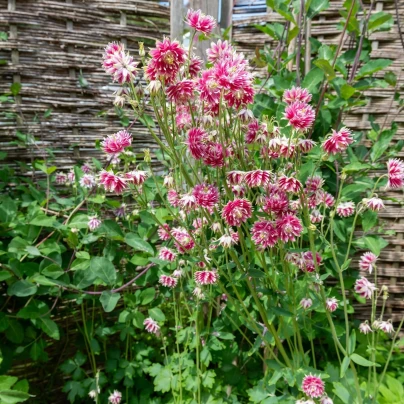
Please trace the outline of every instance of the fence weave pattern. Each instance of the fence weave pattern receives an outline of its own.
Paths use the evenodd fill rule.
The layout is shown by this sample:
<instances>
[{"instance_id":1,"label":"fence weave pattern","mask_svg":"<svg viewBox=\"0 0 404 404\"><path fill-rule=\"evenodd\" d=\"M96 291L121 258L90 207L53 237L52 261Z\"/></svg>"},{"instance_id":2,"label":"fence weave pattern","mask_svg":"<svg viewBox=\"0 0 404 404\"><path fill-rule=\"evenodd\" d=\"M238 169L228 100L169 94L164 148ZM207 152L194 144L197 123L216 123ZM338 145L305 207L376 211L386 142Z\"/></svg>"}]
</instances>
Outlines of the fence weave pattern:
<instances>
[{"instance_id":1,"label":"fence weave pattern","mask_svg":"<svg viewBox=\"0 0 404 404\"><path fill-rule=\"evenodd\" d=\"M373 33L371 37L372 47L371 58L392 58L393 64L387 69L395 72L398 78L396 88L372 89L365 92L365 96L368 100L367 105L356 109L343 117L343 124L355 131L365 131L371 129L369 117L373 116L380 127L388 129L393 121L398 124L398 130L393 142L404 140L404 117L399 111L398 103L394 101L394 93L404 87L404 48L400 37L398 23L404 33L404 2L398 0L397 4L398 12L398 22L394 1L376 1L373 7L373 12L385 11L391 13L394 20L394 25L390 31ZM396 234L388 237L389 245L381 253L379 266L380 283L389 286L390 297L387 301L385 315L396 321L401 320L404 312L404 201L403 191L389 191L380 196L386 200L386 209L380 213L384 228L395 231ZM276 22L283 23L283 18L267 8L265 0L236 0L233 15L233 29L232 38L238 49L253 57L256 48L261 49L266 45L274 50L274 44L269 36L256 29L253 25ZM343 1L330 0L330 8L313 19L311 27L311 36L328 45L337 44L341 34L341 29L337 27L341 17L339 12L343 7ZM370 311L370 305L360 305L356 309L359 318L367 319ZM383 77L385 72L378 72L376 77ZM348 49L348 39L344 45L344 49ZM263 75L266 71L258 71L257 75ZM398 157L404 158L404 154L402 150ZM369 2L364 4L369 9Z\"/></svg>"},{"instance_id":2,"label":"fence weave pattern","mask_svg":"<svg viewBox=\"0 0 404 404\"><path fill-rule=\"evenodd\" d=\"M137 54L138 41L143 41L146 47L153 46L155 40L169 34L169 8L156 0L133 0L129 2L109 0L55 0L0 0L0 30L9 33L8 41L0 41L0 94L8 93L13 83L21 83L21 90L14 104L0 103L0 149L8 153L8 161L31 161L36 158L43 158L49 148L55 155L54 164L61 169L68 169L75 163L101 156L94 148L95 141L122 128L112 105L114 86L101 67L101 55L107 43L115 40L124 42L130 50ZM135 148L153 147L153 143L145 128L139 122L132 127ZM16 140L16 130L35 137L36 142L26 147L9 143Z\"/></svg>"}]
</instances>

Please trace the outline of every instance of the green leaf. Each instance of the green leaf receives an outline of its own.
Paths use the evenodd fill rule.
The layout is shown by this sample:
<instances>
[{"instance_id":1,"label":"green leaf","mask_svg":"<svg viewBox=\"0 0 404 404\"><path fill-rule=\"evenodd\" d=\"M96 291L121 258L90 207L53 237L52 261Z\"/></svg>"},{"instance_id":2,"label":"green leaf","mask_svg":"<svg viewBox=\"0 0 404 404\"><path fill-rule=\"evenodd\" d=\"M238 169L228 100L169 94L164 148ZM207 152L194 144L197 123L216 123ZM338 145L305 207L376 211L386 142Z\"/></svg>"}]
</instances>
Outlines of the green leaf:
<instances>
[{"instance_id":1,"label":"green leaf","mask_svg":"<svg viewBox=\"0 0 404 404\"><path fill-rule=\"evenodd\" d=\"M29 399L30 395L27 393L21 391L13 390L2 390L4 391L0 391L0 397L1 403L7 404L11 404L23 402Z\"/></svg>"},{"instance_id":2,"label":"green leaf","mask_svg":"<svg viewBox=\"0 0 404 404\"><path fill-rule=\"evenodd\" d=\"M38 300L33 300L28 304L30 305L23 307L19 312L18 310L17 316L18 318L29 319L35 319L48 312L49 310L48 306L43 302Z\"/></svg>"},{"instance_id":3,"label":"green leaf","mask_svg":"<svg viewBox=\"0 0 404 404\"><path fill-rule=\"evenodd\" d=\"M154 251L152 247L149 243L142 239L137 235L133 233L128 233L125 237L124 242L134 248L135 250L139 251L143 251L148 253L152 255L154 255Z\"/></svg>"},{"instance_id":4,"label":"green leaf","mask_svg":"<svg viewBox=\"0 0 404 404\"><path fill-rule=\"evenodd\" d=\"M331 65L329 61L325 59L318 59L312 62L324 72L326 76L328 81L329 81L333 80L336 76L335 70L334 69Z\"/></svg>"},{"instance_id":5,"label":"green leaf","mask_svg":"<svg viewBox=\"0 0 404 404\"><path fill-rule=\"evenodd\" d=\"M88 215L82 214L78 214L80 215L75 215L69 223L68 226L71 228L83 229L87 229L88 227L88 222L89 220Z\"/></svg>"},{"instance_id":6,"label":"green leaf","mask_svg":"<svg viewBox=\"0 0 404 404\"><path fill-rule=\"evenodd\" d=\"M378 221L378 217L377 213L369 210L362 215L362 227L364 232L366 232L373 228L377 223Z\"/></svg>"},{"instance_id":7,"label":"green leaf","mask_svg":"<svg viewBox=\"0 0 404 404\"><path fill-rule=\"evenodd\" d=\"M307 11L307 17L305 18L309 18L311 19L322 11L328 9L330 4L329 5L329 0L311 0L310 5Z\"/></svg>"},{"instance_id":8,"label":"green leaf","mask_svg":"<svg viewBox=\"0 0 404 404\"><path fill-rule=\"evenodd\" d=\"M386 375L386 381L387 385L392 393L397 397L399 398L404 396L404 389L402 383L399 382L399 381L388 375Z\"/></svg>"},{"instance_id":9,"label":"green leaf","mask_svg":"<svg viewBox=\"0 0 404 404\"><path fill-rule=\"evenodd\" d=\"M22 87L21 83L13 83L10 87L10 92L11 92L13 96L17 96L19 94Z\"/></svg>"},{"instance_id":10,"label":"green leaf","mask_svg":"<svg viewBox=\"0 0 404 404\"><path fill-rule=\"evenodd\" d=\"M355 88L354 88L348 84L343 84L345 85L342 85L340 90L341 96L344 100L347 100L352 97L352 96L355 92L356 91Z\"/></svg>"},{"instance_id":11,"label":"green leaf","mask_svg":"<svg viewBox=\"0 0 404 404\"><path fill-rule=\"evenodd\" d=\"M32 295L36 293L37 291L37 286L34 284L25 280L21 280L16 282L9 287L7 292L9 296L13 296L24 297Z\"/></svg>"},{"instance_id":12,"label":"green leaf","mask_svg":"<svg viewBox=\"0 0 404 404\"><path fill-rule=\"evenodd\" d=\"M167 392L170 391L171 387L172 371L168 368L163 368L159 373L154 380L155 391Z\"/></svg>"},{"instance_id":13,"label":"green leaf","mask_svg":"<svg viewBox=\"0 0 404 404\"><path fill-rule=\"evenodd\" d=\"M396 85L397 81L397 77L395 73L391 71L387 71L384 76L384 80L389 84L394 87Z\"/></svg>"},{"instance_id":14,"label":"green leaf","mask_svg":"<svg viewBox=\"0 0 404 404\"><path fill-rule=\"evenodd\" d=\"M132 322L134 326L140 329L144 329L144 324L145 316L139 311L137 311L133 313L133 318Z\"/></svg>"},{"instance_id":15,"label":"green leaf","mask_svg":"<svg viewBox=\"0 0 404 404\"><path fill-rule=\"evenodd\" d=\"M357 354L353 353L350 357L352 360L352 361L361 366L367 367L374 366L380 366L380 365L370 361Z\"/></svg>"},{"instance_id":16,"label":"green leaf","mask_svg":"<svg viewBox=\"0 0 404 404\"><path fill-rule=\"evenodd\" d=\"M148 288L144 290L143 290L140 295L141 305L145 305L153 301L154 300L155 292L156 292L154 288Z\"/></svg>"},{"instance_id":17,"label":"green leaf","mask_svg":"<svg viewBox=\"0 0 404 404\"><path fill-rule=\"evenodd\" d=\"M30 246L26 247L26 252L27 250L28 254L35 256L40 256L42 255L38 248L34 246Z\"/></svg>"},{"instance_id":18,"label":"green leaf","mask_svg":"<svg viewBox=\"0 0 404 404\"><path fill-rule=\"evenodd\" d=\"M109 260L104 257L93 257L90 262L90 266L89 271L94 278L99 278L108 285L113 285L116 281L116 271L114 266Z\"/></svg>"},{"instance_id":19,"label":"green leaf","mask_svg":"<svg viewBox=\"0 0 404 404\"><path fill-rule=\"evenodd\" d=\"M377 141L373 146L371 150L370 156L372 161L375 161L379 159L387 149L390 145L393 138L397 131L394 127L393 129L389 130L386 130L381 133L378 140Z\"/></svg>"},{"instance_id":20,"label":"green leaf","mask_svg":"<svg viewBox=\"0 0 404 404\"><path fill-rule=\"evenodd\" d=\"M148 310L149 316L152 318L156 321L161 322L165 321L166 318L163 312L158 308L153 308Z\"/></svg>"},{"instance_id":21,"label":"green leaf","mask_svg":"<svg viewBox=\"0 0 404 404\"><path fill-rule=\"evenodd\" d=\"M39 213L35 218L31 220L28 224L37 226L46 227L54 227L54 224L56 220L56 217L52 216L47 216L43 214Z\"/></svg>"},{"instance_id":22,"label":"green leaf","mask_svg":"<svg viewBox=\"0 0 404 404\"><path fill-rule=\"evenodd\" d=\"M380 11L382 12L375 13L371 15L369 19L368 30L373 32L379 29L381 30L384 29L389 29L390 27L393 23L393 18L391 14L386 12ZM387 24L390 23L392 24Z\"/></svg>"},{"instance_id":23,"label":"green leaf","mask_svg":"<svg viewBox=\"0 0 404 404\"><path fill-rule=\"evenodd\" d=\"M363 238L365 244L370 250L372 252L376 255L380 255L381 250L387 246L388 242L382 238L378 236L367 236Z\"/></svg>"},{"instance_id":24,"label":"green leaf","mask_svg":"<svg viewBox=\"0 0 404 404\"><path fill-rule=\"evenodd\" d=\"M146 114L142 114L139 118L139 120L142 124L146 126L151 126L149 127L153 128L155 127L155 123L152 117L151 116Z\"/></svg>"},{"instance_id":25,"label":"green leaf","mask_svg":"<svg viewBox=\"0 0 404 404\"><path fill-rule=\"evenodd\" d=\"M355 352L356 344L356 334L355 329L353 329L349 338L349 349L348 354L353 354L354 350Z\"/></svg>"},{"instance_id":26,"label":"green leaf","mask_svg":"<svg viewBox=\"0 0 404 404\"><path fill-rule=\"evenodd\" d=\"M114 310L120 298L121 297L119 293L111 293L111 291L103 291L100 297L100 301L102 305L105 312L110 312Z\"/></svg>"},{"instance_id":27,"label":"green leaf","mask_svg":"<svg viewBox=\"0 0 404 404\"><path fill-rule=\"evenodd\" d=\"M386 59L376 59L370 61L363 66L361 68L358 72L355 78L357 80L363 77L370 75L387 67L391 65L392 64L392 60Z\"/></svg>"},{"instance_id":28,"label":"green leaf","mask_svg":"<svg viewBox=\"0 0 404 404\"><path fill-rule=\"evenodd\" d=\"M18 380L18 378L13 376L0 376L0 391L10 389Z\"/></svg>"},{"instance_id":29,"label":"green leaf","mask_svg":"<svg viewBox=\"0 0 404 404\"><path fill-rule=\"evenodd\" d=\"M52 320L48 318L40 318L36 320L33 320L37 322L42 330L50 337L56 340L60 340L60 336L59 329L56 323Z\"/></svg>"},{"instance_id":30,"label":"green leaf","mask_svg":"<svg viewBox=\"0 0 404 404\"><path fill-rule=\"evenodd\" d=\"M97 230L97 232L102 233L106 233L106 234L109 238L116 239L122 239L124 235L121 229L118 224L114 221L110 220L104 220L102 224Z\"/></svg>"},{"instance_id":31,"label":"green leaf","mask_svg":"<svg viewBox=\"0 0 404 404\"><path fill-rule=\"evenodd\" d=\"M351 359L349 357L345 357L341 365L340 372L340 377L341 379L344 378L346 372L349 366Z\"/></svg>"},{"instance_id":32,"label":"green leaf","mask_svg":"<svg viewBox=\"0 0 404 404\"><path fill-rule=\"evenodd\" d=\"M352 404L350 392L339 382L334 382L333 384L334 388L334 392L341 400L344 404Z\"/></svg>"},{"instance_id":33,"label":"green leaf","mask_svg":"<svg viewBox=\"0 0 404 404\"><path fill-rule=\"evenodd\" d=\"M8 327L5 332L6 338L10 341L16 344L21 344L24 338L24 330L22 326L18 321L9 318L8 323L9 323Z\"/></svg>"}]
</instances>

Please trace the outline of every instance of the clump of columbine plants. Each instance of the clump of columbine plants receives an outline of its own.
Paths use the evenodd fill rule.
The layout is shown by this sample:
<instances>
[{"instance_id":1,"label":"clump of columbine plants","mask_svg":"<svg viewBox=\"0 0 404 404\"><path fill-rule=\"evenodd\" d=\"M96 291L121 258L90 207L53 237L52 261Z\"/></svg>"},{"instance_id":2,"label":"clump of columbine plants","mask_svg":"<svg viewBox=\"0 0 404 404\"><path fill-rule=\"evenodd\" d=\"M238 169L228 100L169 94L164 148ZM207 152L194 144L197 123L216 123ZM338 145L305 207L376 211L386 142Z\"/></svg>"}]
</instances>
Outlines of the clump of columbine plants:
<instances>
[{"instance_id":1,"label":"clump of columbine plants","mask_svg":"<svg viewBox=\"0 0 404 404\"><path fill-rule=\"evenodd\" d=\"M205 402L210 393L230 397L232 388L221 391L213 389L214 367L208 368L222 329L232 329L232 344L239 344L240 339L249 346L248 355L262 360L262 383L258 386L248 386L250 398L260 389L277 402L315 403L328 404L342 399L341 388L348 392L352 404L375 398L385 372L377 372L376 347L380 335L397 335L390 320L383 317L387 289L377 285L377 255L367 251L360 257L359 268L370 273L347 286L344 276L352 271L354 246L359 248L354 237L355 226L366 212L377 212L384 208L384 203L375 192L382 187L401 188L404 182L404 163L397 159L388 159L386 175L379 177L363 195L350 199L349 187L353 185L345 155L355 142L355 135L345 126L334 130L325 139L315 142L308 137L316 118L311 95L305 88L295 87L283 93L284 115L257 120L250 108L254 98L254 79L246 59L226 41L213 42L207 52L208 64L206 69L192 51L193 39L198 32L208 35L215 26L214 19L191 10L186 19L192 30L190 49L186 51L179 42L164 38L146 55L142 45L138 56L145 72L138 70L138 63L125 49L123 44L110 43L104 52L103 67L122 86L115 103L132 107L135 117L147 125L160 150L158 154L168 170L163 179L154 172L148 151L138 167L118 163L132 141L132 135L125 130L109 136L100 144L112 163L98 175L98 184L107 192L132 196L143 210L147 210L155 222L161 242L157 258L151 259L159 267L159 292L174 303L169 310L173 318L165 325L157 318L148 317L144 322L145 330L159 339L166 353L165 371L170 381L165 391L171 390L175 402ZM360 302L371 301L369 319L359 325L351 319L352 299L356 296ZM147 177L152 179L158 191L156 200L148 201L144 186ZM367 336L367 347L358 354L355 329ZM341 238L341 228L349 229L350 235L340 250L334 236ZM337 184L328 185L331 162L337 162L340 170L333 174ZM337 375L348 380L343 386L332 372L326 361L338 363ZM144 112L151 107L162 137L158 136L153 121ZM92 187L94 178L89 174L79 182L84 187ZM98 217L92 216L89 223L90 231L102 224ZM158 205L165 207L168 215L156 217L154 209ZM195 372L196 384L186 383L191 367ZM142 89L136 78L143 75L147 86ZM377 302L381 297L384 303L381 313L377 313ZM243 369L243 358L235 359L235 366ZM318 344L326 346L326 350L314 348Z\"/></svg>"}]
</instances>

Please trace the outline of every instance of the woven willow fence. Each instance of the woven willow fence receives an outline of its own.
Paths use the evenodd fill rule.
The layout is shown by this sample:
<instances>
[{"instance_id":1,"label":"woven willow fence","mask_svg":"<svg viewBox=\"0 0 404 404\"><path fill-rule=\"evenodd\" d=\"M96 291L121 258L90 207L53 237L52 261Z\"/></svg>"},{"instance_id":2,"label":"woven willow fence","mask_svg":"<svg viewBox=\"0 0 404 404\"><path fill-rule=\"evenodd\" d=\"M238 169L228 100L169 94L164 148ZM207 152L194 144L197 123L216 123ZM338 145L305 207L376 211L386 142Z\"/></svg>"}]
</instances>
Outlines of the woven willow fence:
<instances>
[{"instance_id":1,"label":"woven willow fence","mask_svg":"<svg viewBox=\"0 0 404 404\"><path fill-rule=\"evenodd\" d=\"M12 83L21 83L21 88L15 104L5 103L0 104L0 150L7 152L9 162L17 161L29 162L36 158L50 157L46 149L52 150L55 156L54 165L61 169L68 169L75 163L90 160L101 155L94 147L95 141L122 128L112 105L114 86L101 67L102 52L107 43L114 40L123 41L131 51L136 52L138 48L138 41L143 41L146 47L153 46L156 39L169 34L169 7L156 0L133 0L129 2L116 0L0 0L0 30L9 33L8 41L0 41L0 95L9 92ZM132 128L135 148L153 147L153 142L147 134L147 129L139 123L135 123ZM29 141L26 147L20 142L25 138ZM9 143L18 140L19 144ZM17 129L22 135L16 135ZM32 135L36 141L32 144Z\"/></svg>"},{"instance_id":2,"label":"woven willow fence","mask_svg":"<svg viewBox=\"0 0 404 404\"><path fill-rule=\"evenodd\" d=\"M373 8L374 12L383 11L391 13L394 19L394 25L390 31L374 33L371 37L372 45L371 57L393 59L393 64L387 69L395 72L398 78L396 88L374 89L364 92L369 101L366 106L358 108L343 117L343 123L354 131L371 130L369 117L373 116L376 122L386 129L395 121L399 128L393 142L404 140L404 118L402 113L398 113L398 104L394 100L394 92L400 90L404 84L404 48L400 38L394 2L376 1ZM382 197L396 200L386 200L386 208L380 215L385 229L392 230L396 233L388 237L389 245L381 253L378 273L380 276L379 281L389 287L390 297L387 301L386 314L395 321L401 320L404 313L404 210L403 206L404 200L402 191L389 191L384 193ZM233 17L233 40L236 44L238 49L249 55L253 54L257 48L261 49L265 46L273 46L271 38L254 27L255 24L278 22L283 23L283 18L266 7L266 0L236 0ZM328 45L337 44L340 38L341 30L336 27L341 18L338 10L343 9L343 1L330 0L330 8L312 21L311 36ZM355 307L359 318L368 319L371 306L362 305ZM401 31L404 31L404 2L398 0L398 12ZM385 71L378 73L378 77L383 77ZM398 157L404 158L403 150ZM343 47L348 48L348 40ZM265 74L262 70L259 74Z\"/></svg>"}]
</instances>

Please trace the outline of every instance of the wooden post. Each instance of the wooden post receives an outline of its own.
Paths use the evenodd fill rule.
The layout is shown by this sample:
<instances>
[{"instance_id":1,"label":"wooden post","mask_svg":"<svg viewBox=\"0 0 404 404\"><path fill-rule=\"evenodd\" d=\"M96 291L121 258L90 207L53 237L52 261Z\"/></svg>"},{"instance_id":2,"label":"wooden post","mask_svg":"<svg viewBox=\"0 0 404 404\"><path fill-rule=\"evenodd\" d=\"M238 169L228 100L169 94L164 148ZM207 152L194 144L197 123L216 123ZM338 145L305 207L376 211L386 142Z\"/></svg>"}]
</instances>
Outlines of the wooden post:
<instances>
[{"instance_id":1,"label":"wooden post","mask_svg":"<svg viewBox=\"0 0 404 404\"><path fill-rule=\"evenodd\" d=\"M170 0L170 32L171 40L178 40L181 44L184 28L184 21L185 13L184 4L183 0Z\"/></svg>"}]
</instances>

